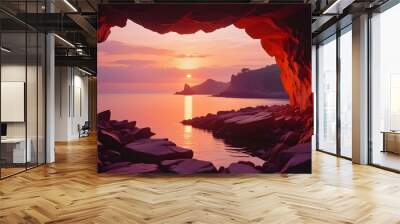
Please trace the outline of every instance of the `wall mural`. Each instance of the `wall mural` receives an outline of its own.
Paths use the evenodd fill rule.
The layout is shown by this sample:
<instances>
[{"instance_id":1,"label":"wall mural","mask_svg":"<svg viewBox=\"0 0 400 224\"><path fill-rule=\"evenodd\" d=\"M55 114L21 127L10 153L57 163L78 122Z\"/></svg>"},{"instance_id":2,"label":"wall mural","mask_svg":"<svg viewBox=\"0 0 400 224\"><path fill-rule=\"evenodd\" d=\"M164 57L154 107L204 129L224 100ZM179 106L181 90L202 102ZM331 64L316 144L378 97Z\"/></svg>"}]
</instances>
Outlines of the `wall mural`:
<instances>
[{"instance_id":1,"label":"wall mural","mask_svg":"<svg viewBox=\"0 0 400 224\"><path fill-rule=\"evenodd\" d=\"M99 7L97 39L98 40L98 172L118 174L162 173L185 174L296 173L311 173L311 137L313 133L313 102L311 90L311 11L308 5L234 4L132 4L128 5L103 5Z\"/></svg>"}]
</instances>

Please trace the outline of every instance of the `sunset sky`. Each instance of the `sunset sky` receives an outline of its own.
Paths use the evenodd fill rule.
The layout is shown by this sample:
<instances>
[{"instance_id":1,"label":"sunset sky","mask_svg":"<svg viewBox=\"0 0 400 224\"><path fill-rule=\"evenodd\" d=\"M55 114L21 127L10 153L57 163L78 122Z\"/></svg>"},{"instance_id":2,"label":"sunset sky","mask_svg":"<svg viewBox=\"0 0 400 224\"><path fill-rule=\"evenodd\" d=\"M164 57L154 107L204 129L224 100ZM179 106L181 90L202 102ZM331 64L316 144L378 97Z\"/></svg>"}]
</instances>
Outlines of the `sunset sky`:
<instances>
[{"instance_id":1,"label":"sunset sky","mask_svg":"<svg viewBox=\"0 0 400 224\"><path fill-rule=\"evenodd\" d=\"M111 34L105 42L98 45L98 67L99 91L103 93L154 92L174 92L182 89L185 82L191 85L200 83L209 78L220 81L229 81L232 74L236 74L243 68L258 68L275 63L274 58L268 56L261 46L260 42L249 37L244 31L231 26L208 33L200 31L194 34L182 35L172 32L162 35L147 29L128 20L127 26L123 28L115 27L111 29Z\"/></svg>"}]
</instances>

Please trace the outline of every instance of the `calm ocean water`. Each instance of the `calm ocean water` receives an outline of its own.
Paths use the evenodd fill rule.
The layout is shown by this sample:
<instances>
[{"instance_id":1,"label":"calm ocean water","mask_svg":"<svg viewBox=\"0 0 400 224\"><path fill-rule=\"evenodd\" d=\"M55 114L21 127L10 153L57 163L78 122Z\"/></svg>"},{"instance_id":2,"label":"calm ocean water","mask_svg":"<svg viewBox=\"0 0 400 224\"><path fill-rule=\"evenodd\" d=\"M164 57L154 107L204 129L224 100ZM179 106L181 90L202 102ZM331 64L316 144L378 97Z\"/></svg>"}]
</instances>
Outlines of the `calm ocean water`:
<instances>
[{"instance_id":1,"label":"calm ocean water","mask_svg":"<svg viewBox=\"0 0 400 224\"><path fill-rule=\"evenodd\" d=\"M149 127L157 134L152 138L167 138L181 147L192 149L194 152L194 158L204 160L211 161L217 168L220 166L227 166L233 162L242 161L250 161L256 164L261 165L264 161L240 151L240 148L230 146L225 144L222 140L213 138L212 133L180 124L181 120L217 112L223 110L239 109L245 107L263 105L278 105L287 104L288 100L266 99L250 99L228 98L212 97L201 95L187 96L168 94L100 94L98 97L98 112L108 109L112 111L112 119L121 120L136 120L138 127Z\"/></svg>"}]
</instances>

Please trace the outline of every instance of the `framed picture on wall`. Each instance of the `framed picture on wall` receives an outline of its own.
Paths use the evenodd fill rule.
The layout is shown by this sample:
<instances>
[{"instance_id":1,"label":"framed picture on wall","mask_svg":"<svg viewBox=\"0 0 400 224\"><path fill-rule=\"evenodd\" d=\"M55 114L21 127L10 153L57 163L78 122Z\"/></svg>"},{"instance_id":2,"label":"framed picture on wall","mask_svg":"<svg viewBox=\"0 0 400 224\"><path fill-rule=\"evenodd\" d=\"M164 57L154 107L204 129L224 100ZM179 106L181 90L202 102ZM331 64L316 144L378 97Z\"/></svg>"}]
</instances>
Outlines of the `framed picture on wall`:
<instances>
[{"instance_id":1,"label":"framed picture on wall","mask_svg":"<svg viewBox=\"0 0 400 224\"><path fill-rule=\"evenodd\" d=\"M174 174L243 174L266 173L311 173L311 141L313 122L311 82L311 15L310 6L305 4L246 4L186 3L182 4L115 4L99 6L98 27L98 172L125 174L159 173Z\"/></svg>"}]
</instances>

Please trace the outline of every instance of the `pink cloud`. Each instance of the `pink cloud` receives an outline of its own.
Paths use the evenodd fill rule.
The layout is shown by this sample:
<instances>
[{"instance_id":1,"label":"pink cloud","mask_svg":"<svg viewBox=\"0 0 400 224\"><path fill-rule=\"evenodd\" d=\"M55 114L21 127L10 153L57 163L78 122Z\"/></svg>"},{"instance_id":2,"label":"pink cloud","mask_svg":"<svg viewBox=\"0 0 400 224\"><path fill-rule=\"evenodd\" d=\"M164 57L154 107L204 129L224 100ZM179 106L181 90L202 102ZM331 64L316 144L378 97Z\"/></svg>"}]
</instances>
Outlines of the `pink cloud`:
<instances>
[{"instance_id":1,"label":"pink cloud","mask_svg":"<svg viewBox=\"0 0 400 224\"><path fill-rule=\"evenodd\" d=\"M113 40L110 40L98 45L98 50L107 54L137 54L158 55L170 55L174 54L174 51L168 49L158 48L149 47L136 45L127 44L122 42Z\"/></svg>"}]
</instances>

